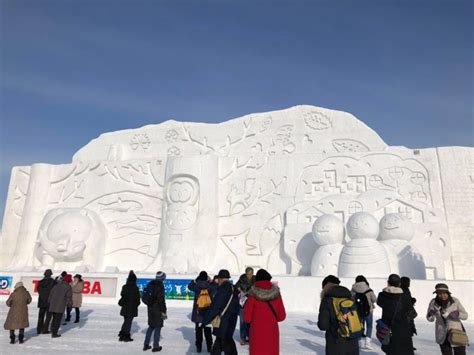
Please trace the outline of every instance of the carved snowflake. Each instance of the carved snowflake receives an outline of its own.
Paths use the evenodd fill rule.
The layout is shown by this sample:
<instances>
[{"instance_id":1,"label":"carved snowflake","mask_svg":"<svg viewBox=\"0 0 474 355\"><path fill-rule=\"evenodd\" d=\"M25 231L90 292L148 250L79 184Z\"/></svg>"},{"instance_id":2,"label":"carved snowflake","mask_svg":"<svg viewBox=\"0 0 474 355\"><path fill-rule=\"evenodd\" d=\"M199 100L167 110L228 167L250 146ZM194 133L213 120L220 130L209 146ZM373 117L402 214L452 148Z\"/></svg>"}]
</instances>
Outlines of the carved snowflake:
<instances>
[{"instance_id":1,"label":"carved snowflake","mask_svg":"<svg viewBox=\"0 0 474 355\"><path fill-rule=\"evenodd\" d=\"M151 144L150 138L149 138L147 134L137 134L132 137L132 138L130 142L130 147L131 145L132 150L137 150L140 146L143 150L147 150Z\"/></svg>"},{"instance_id":2,"label":"carved snowflake","mask_svg":"<svg viewBox=\"0 0 474 355\"><path fill-rule=\"evenodd\" d=\"M173 143L177 141L179 137L179 133L174 129L171 129L167 131L165 137L166 141L170 143Z\"/></svg>"},{"instance_id":3,"label":"carved snowflake","mask_svg":"<svg viewBox=\"0 0 474 355\"><path fill-rule=\"evenodd\" d=\"M332 124L331 121L328 116L320 112L311 112L303 114L305 122L308 127L315 130L325 130L331 128Z\"/></svg>"},{"instance_id":4,"label":"carved snowflake","mask_svg":"<svg viewBox=\"0 0 474 355\"><path fill-rule=\"evenodd\" d=\"M177 147L175 146L173 146L169 148L167 152L169 156L170 155L173 156L177 156L181 154L181 150Z\"/></svg>"}]
</instances>

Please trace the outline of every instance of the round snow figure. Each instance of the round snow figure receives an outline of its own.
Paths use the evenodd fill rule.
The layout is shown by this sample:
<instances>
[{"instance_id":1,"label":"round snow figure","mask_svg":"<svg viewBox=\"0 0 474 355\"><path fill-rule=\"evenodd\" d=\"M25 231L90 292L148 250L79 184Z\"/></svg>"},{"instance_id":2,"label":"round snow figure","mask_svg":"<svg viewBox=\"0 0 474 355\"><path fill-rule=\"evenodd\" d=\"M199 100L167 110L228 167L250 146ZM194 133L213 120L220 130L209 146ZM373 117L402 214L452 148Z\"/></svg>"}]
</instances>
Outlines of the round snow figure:
<instances>
[{"instance_id":1,"label":"round snow figure","mask_svg":"<svg viewBox=\"0 0 474 355\"><path fill-rule=\"evenodd\" d=\"M386 277L390 272L390 263L386 252L384 248L377 239L379 231L379 225L376 219L371 214L364 212L359 212L354 214L349 218L346 228L348 234L351 239L343 248L341 253L338 272L338 275L342 277L353 277L362 274L368 277Z\"/></svg>"},{"instance_id":2,"label":"round snow figure","mask_svg":"<svg viewBox=\"0 0 474 355\"><path fill-rule=\"evenodd\" d=\"M381 219L380 224L380 234L379 238L381 241L390 240L396 239L409 241L413 238L414 234L414 228L412 222L407 218L403 215L398 213L391 213L386 215Z\"/></svg>"},{"instance_id":3,"label":"round snow figure","mask_svg":"<svg viewBox=\"0 0 474 355\"><path fill-rule=\"evenodd\" d=\"M347 223L347 233L351 239L377 239L379 232L379 224L375 218L371 214L364 212L357 212L350 217Z\"/></svg>"},{"instance_id":4,"label":"round snow figure","mask_svg":"<svg viewBox=\"0 0 474 355\"><path fill-rule=\"evenodd\" d=\"M344 234L344 226L342 221L334 215L330 214L326 214L319 217L314 223L312 229L312 235L314 240L319 246L312 258L311 267L311 276L325 276L329 274L337 274L339 258L343 246L342 245Z\"/></svg>"},{"instance_id":5,"label":"round snow figure","mask_svg":"<svg viewBox=\"0 0 474 355\"><path fill-rule=\"evenodd\" d=\"M426 279L426 271L423 257L419 251L408 243L413 239L415 230L413 224L408 218L401 214L397 213L391 213L384 216L380 222L380 234L379 239L387 252L390 262L391 268L391 272L396 273L415 279Z\"/></svg>"}]
</instances>

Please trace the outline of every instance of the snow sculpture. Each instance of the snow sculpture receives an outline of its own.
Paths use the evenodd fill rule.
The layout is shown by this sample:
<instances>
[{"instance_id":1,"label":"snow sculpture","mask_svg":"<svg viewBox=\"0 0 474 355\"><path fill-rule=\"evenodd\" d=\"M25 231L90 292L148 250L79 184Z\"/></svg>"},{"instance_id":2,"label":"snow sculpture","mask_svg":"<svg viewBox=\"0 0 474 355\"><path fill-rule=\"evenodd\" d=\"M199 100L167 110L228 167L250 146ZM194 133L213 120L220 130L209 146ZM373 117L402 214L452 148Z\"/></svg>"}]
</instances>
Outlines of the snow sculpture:
<instances>
[{"instance_id":1,"label":"snow sculpture","mask_svg":"<svg viewBox=\"0 0 474 355\"><path fill-rule=\"evenodd\" d=\"M380 220L380 232L379 239L386 250L390 260L391 270L392 273L397 273L401 275L416 279L426 279L426 275L425 266L422 255L409 243L414 237L414 227L411 221L404 216L398 213L388 213Z\"/></svg>"},{"instance_id":2,"label":"snow sculpture","mask_svg":"<svg viewBox=\"0 0 474 355\"><path fill-rule=\"evenodd\" d=\"M334 261L326 261L323 250L344 246L338 269L343 274L362 268L363 262L381 266L371 268L374 277L386 277L389 261L372 230L363 232L362 239L354 229L347 229L347 235L339 228L331 245L317 233L311 233L314 223L324 215L333 215L345 225L358 212L370 213L378 222L387 214L396 213L405 217L414 226L412 238L405 234L384 240L386 231L381 230L381 243L398 245L397 255L389 255L394 268L402 272L405 265L415 265L416 272L409 275L431 279L474 279L473 255L471 241L474 219L465 217L474 210L474 194L469 193L473 182L474 149L462 147L415 149L387 145L375 132L351 114L319 107L304 105L278 111L252 114L217 124L169 121L134 129L104 133L81 148L73 157L71 163L62 165L40 164L13 168L0 241L0 270L29 270L64 264L93 271L126 270L192 273L204 269L210 271L225 267L234 273L240 273L247 266L269 268L274 274L309 275L320 267L334 268ZM355 251L369 253L375 260L359 260ZM64 237L62 231L74 224L80 228L76 235L69 229Z\"/></svg>"},{"instance_id":3,"label":"snow sculpture","mask_svg":"<svg viewBox=\"0 0 474 355\"><path fill-rule=\"evenodd\" d=\"M344 226L341 220L334 215L330 214L325 214L320 217L313 223L312 234L314 240L319 247L314 254L311 263L311 276L327 276L328 274L337 275L338 271L339 258L343 247L342 243L344 236Z\"/></svg>"},{"instance_id":4,"label":"snow sculpture","mask_svg":"<svg viewBox=\"0 0 474 355\"><path fill-rule=\"evenodd\" d=\"M344 246L341 253L338 275L342 277L355 277L361 274L367 277L379 277L390 274L390 265L388 257L384 248L377 240L379 232L379 223L371 214L364 212L357 212L350 217L347 223L346 228L348 234L351 239L349 243Z\"/></svg>"},{"instance_id":5,"label":"snow sculpture","mask_svg":"<svg viewBox=\"0 0 474 355\"><path fill-rule=\"evenodd\" d=\"M36 257L42 267L47 267L55 269L67 269L72 270L75 266L77 271L90 271L100 269L103 258L105 239L105 228L97 214L86 209L67 208L63 209L52 209L47 213L42 222L38 235L36 253Z\"/></svg>"}]
</instances>

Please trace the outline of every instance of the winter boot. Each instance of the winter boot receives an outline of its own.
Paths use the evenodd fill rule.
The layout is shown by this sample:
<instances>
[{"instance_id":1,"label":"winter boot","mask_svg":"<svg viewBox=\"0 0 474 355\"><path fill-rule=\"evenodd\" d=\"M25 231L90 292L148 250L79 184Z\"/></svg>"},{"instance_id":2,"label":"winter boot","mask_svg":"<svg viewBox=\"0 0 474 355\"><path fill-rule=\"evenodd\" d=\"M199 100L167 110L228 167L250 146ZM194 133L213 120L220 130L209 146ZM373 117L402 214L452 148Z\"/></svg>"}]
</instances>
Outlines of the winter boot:
<instances>
[{"instance_id":1,"label":"winter boot","mask_svg":"<svg viewBox=\"0 0 474 355\"><path fill-rule=\"evenodd\" d=\"M19 338L19 344L23 344L24 342L24 334L20 334L18 340Z\"/></svg>"},{"instance_id":2,"label":"winter boot","mask_svg":"<svg viewBox=\"0 0 474 355\"><path fill-rule=\"evenodd\" d=\"M125 342L131 342L134 340L131 338L131 334L129 333L128 333L124 335L123 340Z\"/></svg>"},{"instance_id":3,"label":"winter boot","mask_svg":"<svg viewBox=\"0 0 474 355\"><path fill-rule=\"evenodd\" d=\"M162 350L162 346L157 346L159 347L154 347L152 350L152 352L160 352Z\"/></svg>"},{"instance_id":4,"label":"winter boot","mask_svg":"<svg viewBox=\"0 0 474 355\"><path fill-rule=\"evenodd\" d=\"M368 350L372 350L373 349L371 345L371 338L367 337L365 337L364 339L363 337L364 343L364 344L363 348Z\"/></svg>"},{"instance_id":5,"label":"winter boot","mask_svg":"<svg viewBox=\"0 0 474 355\"><path fill-rule=\"evenodd\" d=\"M146 351L152 348L150 345L144 345L143 350L144 351Z\"/></svg>"},{"instance_id":6,"label":"winter boot","mask_svg":"<svg viewBox=\"0 0 474 355\"><path fill-rule=\"evenodd\" d=\"M14 344L15 342L15 335L10 335L10 344Z\"/></svg>"}]
</instances>

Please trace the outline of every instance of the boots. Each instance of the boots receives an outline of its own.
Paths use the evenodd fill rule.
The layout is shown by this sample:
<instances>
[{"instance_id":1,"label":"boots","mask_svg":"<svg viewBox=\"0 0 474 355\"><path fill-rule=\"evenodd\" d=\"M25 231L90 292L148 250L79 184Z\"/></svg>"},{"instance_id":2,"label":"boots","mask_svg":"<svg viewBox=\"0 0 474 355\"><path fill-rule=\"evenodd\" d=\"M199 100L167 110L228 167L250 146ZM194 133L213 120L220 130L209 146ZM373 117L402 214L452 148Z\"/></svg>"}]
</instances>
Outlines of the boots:
<instances>
[{"instance_id":1,"label":"boots","mask_svg":"<svg viewBox=\"0 0 474 355\"><path fill-rule=\"evenodd\" d=\"M14 344L15 342L15 335L10 335L10 344Z\"/></svg>"},{"instance_id":2,"label":"boots","mask_svg":"<svg viewBox=\"0 0 474 355\"><path fill-rule=\"evenodd\" d=\"M122 331L120 331L118 335L119 337L119 341L124 341L125 336L126 334Z\"/></svg>"},{"instance_id":3,"label":"boots","mask_svg":"<svg viewBox=\"0 0 474 355\"><path fill-rule=\"evenodd\" d=\"M123 339L122 341L126 342L130 342L134 340L131 338L131 334L129 333L126 334L124 334Z\"/></svg>"},{"instance_id":4,"label":"boots","mask_svg":"<svg viewBox=\"0 0 474 355\"><path fill-rule=\"evenodd\" d=\"M367 337L366 337L364 338L363 339L363 348L367 350L371 350L373 349L371 345L371 338Z\"/></svg>"}]
</instances>

